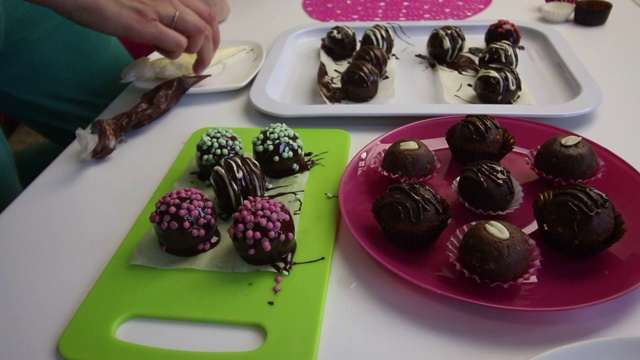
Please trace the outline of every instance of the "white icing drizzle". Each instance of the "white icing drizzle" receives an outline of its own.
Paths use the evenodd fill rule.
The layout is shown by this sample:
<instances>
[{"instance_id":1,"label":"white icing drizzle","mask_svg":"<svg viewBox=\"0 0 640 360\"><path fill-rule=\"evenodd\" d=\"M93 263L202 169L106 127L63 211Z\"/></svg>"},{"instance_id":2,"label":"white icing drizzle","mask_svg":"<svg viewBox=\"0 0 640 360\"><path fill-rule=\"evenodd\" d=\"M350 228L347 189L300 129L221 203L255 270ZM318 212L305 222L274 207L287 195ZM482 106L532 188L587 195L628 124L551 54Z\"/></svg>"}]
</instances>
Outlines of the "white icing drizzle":
<instances>
[{"instance_id":1,"label":"white icing drizzle","mask_svg":"<svg viewBox=\"0 0 640 360\"><path fill-rule=\"evenodd\" d=\"M479 70L478 77L484 76L488 76L497 79L499 86L499 91L500 95L498 98L502 98L502 94L506 93L505 84L503 78L499 72L490 68L487 68ZM506 86L507 86L509 90L517 90L517 80L514 75L514 74L508 71L503 71L501 72L505 77L507 82Z\"/></svg>"},{"instance_id":2,"label":"white icing drizzle","mask_svg":"<svg viewBox=\"0 0 640 360\"><path fill-rule=\"evenodd\" d=\"M518 59L513 46L510 42L504 40L498 42L492 43L486 48L489 49L491 48L496 49L501 59L502 63L508 64L507 57L513 59L513 64L510 66L517 67L518 63ZM489 52L485 50L481 56L486 60L489 56Z\"/></svg>"},{"instance_id":3,"label":"white icing drizzle","mask_svg":"<svg viewBox=\"0 0 640 360\"><path fill-rule=\"evenodd\" d=\"M330 35L337 39L342 39L341 31L339 31L339 29L343 29L348 35L350 37L356 32L348 26L344 25L338 25L336 26L330 30Z\"/></svg>"},{"instance_id":4,"label":"white icing drizzle","mask_svg":"<svg viewBox=\"0 0 640 360\"><path fill-rule=\"evenodd\" d=\"M387 41L387 37L390 37L393 41L394 37L389 30L381 24L377 24L370 28L365 31L365 35L372 39L374 45L379 47L385 50L385 52L389 53L391 49L387 49L389 42Z\"/></svg>"},{"instance_id":5,"label":"white icing drizzle","mask_svg":"<svg viewBox=\"0 0 640 360\"><path fill-rule=\"evenodd\" d=\"M437 34L442 40L443 46L447 51L446 61L450 62L454 60L460 52L463 45L463 42L456 29L438 28L434 30ZM452 48L451 37L458 37L459 40L455 46L455 48Z\"/></svg>"}]
</instances>

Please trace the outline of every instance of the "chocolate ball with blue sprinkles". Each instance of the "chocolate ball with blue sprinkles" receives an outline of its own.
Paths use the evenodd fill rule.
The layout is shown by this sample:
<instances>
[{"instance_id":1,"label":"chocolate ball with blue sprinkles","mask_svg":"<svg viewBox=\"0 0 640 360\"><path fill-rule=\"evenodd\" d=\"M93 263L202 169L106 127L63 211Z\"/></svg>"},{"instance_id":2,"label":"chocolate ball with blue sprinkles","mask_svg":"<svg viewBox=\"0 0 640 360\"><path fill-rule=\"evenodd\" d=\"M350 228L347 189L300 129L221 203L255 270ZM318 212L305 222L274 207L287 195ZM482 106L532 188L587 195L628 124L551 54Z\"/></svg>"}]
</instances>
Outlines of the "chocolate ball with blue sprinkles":
<instances>
[{"instance_id":1,"label":"chocolate ball with blue sprinkles","mask_svg":"<svg viewBox=\"0 0 640 360\"><path fill-rule=\"evenodd\" d=\"M196 163L198 167L198 178L203 181L208 180L214 167L219 166L222 160L236 155L241 156L244 154L242 139L231 130L224 127L209 128L201 137L196 146Z\"/></svg>"},{"instance_id":2,"label":"chocolate ball with blue sprinkles","mask_svg":"<svg viewBox=\"0 0 640 360\"><path fill-rule=\"evenodd\" d=\"M254 159L258 162L266 177L278 179L294 175L309 170L312 165L304 158L303 143L298 134L286 125L282 123L274 123L262 129L258 136L252 140Z\"/></svg>"}]
</instances>

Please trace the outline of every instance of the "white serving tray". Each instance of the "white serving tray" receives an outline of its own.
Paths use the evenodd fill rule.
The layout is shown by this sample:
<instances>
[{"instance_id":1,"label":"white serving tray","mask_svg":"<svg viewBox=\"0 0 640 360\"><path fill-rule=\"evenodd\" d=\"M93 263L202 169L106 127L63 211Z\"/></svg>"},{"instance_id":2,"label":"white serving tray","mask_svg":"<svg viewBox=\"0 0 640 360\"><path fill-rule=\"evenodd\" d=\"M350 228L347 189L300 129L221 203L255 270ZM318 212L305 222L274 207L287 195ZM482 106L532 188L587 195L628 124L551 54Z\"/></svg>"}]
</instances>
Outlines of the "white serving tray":
<instances>
[{"instance_id":1,"label":"white serving tray","mask_svg":"<svg viewBox=\"0 0 640 360\"><path fill-rule=\"evenodd\" d=\"M445 25L459 26L463 31L469 44L484 44L484 35L491 21L440 21L436 22L405 22L396 27L394 54L398 57L395 84L395 96L385 103L339 104L326 104L317 87L317 76L321 40L335 23L301 26L287 30L277 38L253 84L250 93L251 102L259 111L281 117L389 116L393 115L412 116L435 116L472 113L482 113L496 115L530 117L565 117L579 115L593 111L602 104L603 95L599 87L561 35L551 27L540 24L514 21L522 33L521 45L525 49L518 52L520 59L518 70L524 84L535 99L536 103L527 105L509 104L450 104L445 102L437 74L427 66L426 61L415 56L419 54L426 55L426 42L432 30ZM360 38L366 29L375 23L343 23L352 27Z\"/></svg>"}]
</instances>

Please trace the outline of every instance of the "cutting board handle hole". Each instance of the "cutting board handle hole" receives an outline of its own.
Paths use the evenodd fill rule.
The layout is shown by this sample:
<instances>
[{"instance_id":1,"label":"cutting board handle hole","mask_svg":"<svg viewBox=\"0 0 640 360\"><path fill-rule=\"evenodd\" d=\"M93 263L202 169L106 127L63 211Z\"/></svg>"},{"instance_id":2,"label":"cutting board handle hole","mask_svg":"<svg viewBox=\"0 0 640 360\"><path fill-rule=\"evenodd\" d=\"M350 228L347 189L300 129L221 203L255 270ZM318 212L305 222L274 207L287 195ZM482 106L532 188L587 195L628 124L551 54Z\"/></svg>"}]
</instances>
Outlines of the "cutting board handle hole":
<instances>
[{"instance_id":1,"label":"cutting board handle hole","mask_svg":"<svg viewBox=\"0 0 640 360\"><path fill-rule=\"evenodd\" d=\"M132 318L120 325L116 331L116 338L122 341L158 348L189 351L210 352L236 352L257 350L263 344L266 338L266 332L261 328L252 326L182 321L144 318Z\"/></svg>"}]
</instances>

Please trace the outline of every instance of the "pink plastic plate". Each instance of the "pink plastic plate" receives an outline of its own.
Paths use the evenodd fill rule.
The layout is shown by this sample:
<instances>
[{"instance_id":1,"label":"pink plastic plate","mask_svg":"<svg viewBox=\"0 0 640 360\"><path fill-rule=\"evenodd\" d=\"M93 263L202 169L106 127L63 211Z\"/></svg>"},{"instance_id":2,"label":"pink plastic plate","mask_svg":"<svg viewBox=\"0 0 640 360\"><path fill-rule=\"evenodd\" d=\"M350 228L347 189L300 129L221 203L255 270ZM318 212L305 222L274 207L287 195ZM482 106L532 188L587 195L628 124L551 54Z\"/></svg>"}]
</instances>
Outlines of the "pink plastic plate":
<instances>
[{"instance_id":1,"label":"pink plastic plate","mask_svg":"<svg viewBox=\"0 0 640 360\"><path fill-rule=\"evenodd\" d=\"M450 127L464 116L451 116L412 123L383 135L364 147L348 165L341 182L339 199L342 215L355 238L368 253L384 266L401 277L419 286L452 298L498 308L533 311L565 310L597 304L625 294L640 285L640 242L636 241L640 236L640 214L637 210L640 194L633 190L640 182L640 173L612 152L590 141L606 165L604 175L588 184L607 194L625 220L628 232L618 243L595 257L584 260L569 259L553 253L541 240L532 212L532 205L535 195L554 186L534 173L525 160L527 151L554 135L577 135L562 129L521 119L494 117L516 137L516 149L503 159L502 163L521 184L525 194L524 201L516 211L505 215L491 217L511 222L519 226L537 242L543 259L537 282L504 288L480 284L456 271L446 253L446 242L455 230L466 223L488 217L472 212L457 199L451 188L451 183L459 174L461 168L451 157L443 136ZM392 181L369 169L370 161L374 154L397 140L408 137L423 139L439 157L441 164L437 174L427 182L453 206L453 219L436 243L424 252L409 252L396 247L385 238L370 211L374 201Z\"/></svg>"}]
</instances>

